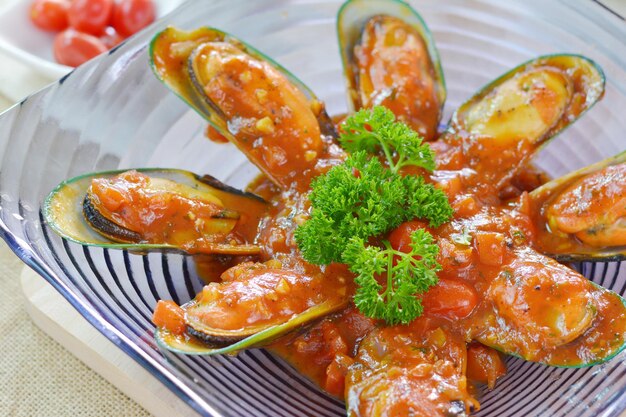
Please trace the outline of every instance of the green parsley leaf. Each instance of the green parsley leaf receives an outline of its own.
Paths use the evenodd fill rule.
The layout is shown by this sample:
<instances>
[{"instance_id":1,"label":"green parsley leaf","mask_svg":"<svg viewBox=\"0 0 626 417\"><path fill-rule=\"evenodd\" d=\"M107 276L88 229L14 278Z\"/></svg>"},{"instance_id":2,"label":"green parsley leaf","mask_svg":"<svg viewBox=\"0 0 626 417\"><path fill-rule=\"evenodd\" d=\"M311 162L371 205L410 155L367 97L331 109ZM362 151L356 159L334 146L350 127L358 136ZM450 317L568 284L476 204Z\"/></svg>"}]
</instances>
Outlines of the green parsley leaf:
<instances>
[{"instance_id":1,"label":"green parsley leaf","mask_svg":"<svg viewBox=\"0 0 626 417\"><path fill-rule=\"evenodd\" d=\"M384 320L389 324L407 324L423 313L423 307L417 295L425 292L439 281L436 274L441 268L436 259L439 249L432 236L421 228L411 234L411 253L405 253L394 250L388 241L384 241L385 249L372 246L366 246L364 241L356 237L350 240L342 259L356 275L355 281L358 286L354 299L355 304L360 311L370 317ZM385 281L384 285L380 284L377 278Z\"/></svg>"},{"instance_id":2,"label":"green parsley leaf","mask_svg":"<svg viewBox=\"0 0 626 417\"><path fill-rule=\"evenodd\" d=\"M295 237L305 259L313 264L325 264L341 261L341 255L351 237L358 237L364 239L385 233L407 219L409 197L402 178L385 169L378 159L369 159L362 150L349 157L343 164L334 167L324 175L317 178L312 182L309 198L313 206L310 219L296 230Z\"/></svg>"},{"instance_id":3,"label":"green parsley leaf","mask_svg":"<svg viewBox=\"0 0 626 417\"><path fill-rule=\"evenodd\" d=\"M365 151L369 154L383 154L391 171L397 174L402 167L411 165L423 168L429 171L435 170L435 160L434 153L428 144L424 143L422 138L405 123L397 122L394 114L388 109L382 106L376 106L372 109L363 109L346 119L341 128L343 132L339 139L344 149L350 153L354 153L358 151Z\"/></svg>"},{"instance_id":4,"label":"green parsley leaf","mask_svg":"<svg viewBox=\"0 0 626 417\"><path fill-rule=\"evenodd\" d=\"M430 226L436 228L449 221L453 214L453 210L449 203L448 199L444 192L430 184L425 184L423 177L407 176L402 178L403 183L408 199L406 203L406 215L407 220L418 218L428 219Z\"/></svg>"},{"instance_id":5,"label":"green parsley leaf","mask_svg":"<svg viewBox=\"0 0 626 417\"><path fill-rule=\"evenodd\" d=\"M418 135L403 123L396 122L394 114L381 106L370 110L359 111L344 122L342 135L339 140L350 154L343 164L335 166L325 174L313 180L309 197L311 204L310 219L295 230L295 238L304 259L315 264L346 263L356 275L355 281L358 286L354 299L358 308L368 316L386 320L389 324L407 323L423 313L421 303L416 294L422 293L437 282L436 272L440 267L435 261L439 249L429 232L420 229L412 234L412 253L406 254L393 250L388 242L384 241L385 249L366 245L370 238L382 235L397 227L403 222L417 218L427 219L432 227L438 227L450 219L453 212L444 193L417 176L399 174L402 167L412 165L431 170L435 167L434 154ZM385 155L387 167L379 158ZM384 276L382 285L378 280Z\"/></svg>"}]
</instances>

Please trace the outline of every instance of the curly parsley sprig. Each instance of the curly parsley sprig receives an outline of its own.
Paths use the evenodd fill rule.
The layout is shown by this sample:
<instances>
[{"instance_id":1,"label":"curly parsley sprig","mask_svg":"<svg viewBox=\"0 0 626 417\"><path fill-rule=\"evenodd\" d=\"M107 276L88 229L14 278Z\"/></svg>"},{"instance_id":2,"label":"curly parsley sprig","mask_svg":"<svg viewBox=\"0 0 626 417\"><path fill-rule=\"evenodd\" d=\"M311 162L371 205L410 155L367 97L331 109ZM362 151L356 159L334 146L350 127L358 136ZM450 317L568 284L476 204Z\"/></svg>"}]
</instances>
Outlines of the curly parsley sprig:
<instances>
[{"instance_id":1,"label":"curly parsley sprig","mask_svg":"<svg viewBox=\"0 0 626 417\"><path fill-rule=\"evenodd\" d=\"M434 153L428 144L424 143L422 138L405 123L396 122L395 116L388 108L377 106L370 110L363 109L346 119L341 128L343 132L339 140L346 152L352 153L363 150L372 155L382 152L392 172L399 173L400 169L410 165L420 167L430 171L434 170L435 164Z\"/></svg>"},{"instance_id":2,"label":"curly parsley sprig","mask_svg":"<svg viewBox=\"0 0 626 417\"><path fill-rule=\"evenodd\" d=\"M312 191L309 197L313 207L310 219L296 230L296 239L305 259L313 264L328 264L332 262L343 262L342 255L352 237L364 239L383 234L400 225L402 222L416 218L427 218L432 226L437 227L449 219L449 213L445 208L448 204L445 195L439 190L428 184L420 177L411 176L403 177L384 168L378 159L368 157L364 151L357 151L342 164L332 168L326 175L318 177L312 184Z\"/></svg>"},{"instance_id":3,"label":"curly parsley sprig","mask_svg":"<svg viewBox=\"0 0 626 417\"><path fill-rule=\"evenodd\" d=\"M393 113L382 107L376 107L371 110L362 110L347 119L342 127L343 132L339 140L350 154L344 163L333 168L312 182L310 198L312 208L310 219L296 230L295 237L304 259L315 264L346 263L357 276L355 281L358 286L354 299L357 306L366 316L386 320L389 324L408 323L423 313L418 294L424 292L437 282L436 272L440 267L435 261L439 249L432 236L423 229L412 233L411 253L406 254L393 250L388 241L382 241L383 248L366 245L369 238L387 233L405 221L417 218L427 219L431 227L437 227L450 219L452 210L444 193L424 181L422 177L400 174L400 169L411 164L431 171L435 168L434 154L428 145L404 123L396 122ZM379 159L383 155L388 169Z\"/></svg>"},{"instance_id":4,"label":"curly parsley sprig","mask_svg":"<svg viewBox=\"0 0 626 417\"><path fill-rule=\"evenodd\" d=\"M354 297L355 305L365 314L371 317L385 320L388 324L408 323L422 314L423 308L420 299L415 297L416 293L421 293L425 292L438 281L436 273L441 267L436 260L439 250L431 234L421 228L411 234L411 250L408 254L393 249L388 241L384 241L384 249L373 246L366 246L364 241L358 238L353 238L348 245L343 255L343 261L350 266L350 270L356 274L355 282L359 286ZM385 288L377 281L376 276L382 277L386 284Z\"/></svg>"}]
</instances>

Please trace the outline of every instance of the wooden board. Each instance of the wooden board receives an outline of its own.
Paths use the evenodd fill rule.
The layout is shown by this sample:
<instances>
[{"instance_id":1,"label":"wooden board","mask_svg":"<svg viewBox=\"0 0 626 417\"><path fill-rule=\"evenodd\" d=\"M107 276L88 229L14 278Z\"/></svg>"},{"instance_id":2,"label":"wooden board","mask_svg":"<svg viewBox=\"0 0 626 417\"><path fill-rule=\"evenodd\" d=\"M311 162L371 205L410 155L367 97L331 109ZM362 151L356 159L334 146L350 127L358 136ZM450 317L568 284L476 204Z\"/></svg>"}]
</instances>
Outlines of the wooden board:
<instances>
[{"instance_id":1,"label":"wooden board","mask_svg":"<svg viewBox=\"0 0 626 417\"><path fill-rule=\"evenodd\" d=\"M147 371L100 333L69 304L57 291L40 276L26 266L20 276L27 311L36 325L88 366L139 404L156 417L198 417L197 413Z\"/></svg>"}]
</instances>

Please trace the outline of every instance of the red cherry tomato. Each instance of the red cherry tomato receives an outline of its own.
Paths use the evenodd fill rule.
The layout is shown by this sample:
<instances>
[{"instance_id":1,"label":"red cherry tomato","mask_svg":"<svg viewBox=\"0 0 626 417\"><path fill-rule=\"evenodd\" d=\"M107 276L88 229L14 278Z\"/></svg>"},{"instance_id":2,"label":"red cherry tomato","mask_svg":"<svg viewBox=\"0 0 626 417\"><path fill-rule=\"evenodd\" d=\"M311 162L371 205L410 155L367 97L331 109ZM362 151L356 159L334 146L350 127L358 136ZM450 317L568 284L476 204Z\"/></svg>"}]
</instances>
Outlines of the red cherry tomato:
<instances>
[{"instance_id":1,"label":"red cherry tomato","mask_svg":"<svg viewBox=\"0 0 626 417\"><path fill-rule=\"evenodd\" d=\"M115 4L112 23L116 29L122 36L127 37L132 35L147 26L155 20L155 8L152 0L121 0Z\"/></svg>"},{"instance_id":2,"label":"red cherry tomato","mask_svg":"<svg viewBox=\"0 0 626 417\"><path fill-rule=\"evenodd\" d=\"M411 241L410 235L415 231L419 229L426 229L426 231L431 232L426 222L419 221L410 221L403 223L391 232L389 236L389 241L393 249L401 252L408 253L413 249L410 247Z\"/></svg>"},{"instance_id":3,"label":"red cherry tomato","mask_svg":"<svg viewBox=\"0 0 626 417\"><path fill-rule=\"evenodd\" d=\"M91 35L80 32L70 28L61 33L56 36L53 47L56 60L61 64L75 67L108 50L101 40Z\"/></svg>"},{"instance_id":4,"label":"red cherry tomato","mask_svg":"<svg viewBox=\"0 0 626 417\"><path fill-rule=\"evenodd\" d=\"M116 31L114 27L110 26L105 29L104 34L99 38L109 50L116 46L125 39Z\"/></svg>"},{"instance_id":5,"label":"red cherry tomato","mask_svg":"<svg viewBox=\"0 0 626 417\"><path fill-rule=\"evenodd\" d=\"M104 32L110 21L113 8L113 0L73 0L68 11L68 17L70 26L79 31L98 36Z\"/></svg>"},{"instance_id":6,"label":"red cherry tomato","mask_svg":"<svg viewBox=\"0 0 626 417\"><path fill-rule=\"evenodd\" d=\"M467 317L478 303L478 295L472 286L459 281L443 279L439 279L439 282L425 293L422 299L422 304L424 308L424 314L427 315L446 318L450 320L455 320Z\"/></svg>"},{"instance_id":7,"label":"red cherry tomato","mask_svg":"<svg viewBox=\"0 0 626 417\"><path fill-rule=\"evenodd\" d=\"M67 0L37 0L31 5L30 12L30 17L33 23L40 29L48 31L62 31L68 27L68 10L70 5Z\"/></svg>"}]
</instances>

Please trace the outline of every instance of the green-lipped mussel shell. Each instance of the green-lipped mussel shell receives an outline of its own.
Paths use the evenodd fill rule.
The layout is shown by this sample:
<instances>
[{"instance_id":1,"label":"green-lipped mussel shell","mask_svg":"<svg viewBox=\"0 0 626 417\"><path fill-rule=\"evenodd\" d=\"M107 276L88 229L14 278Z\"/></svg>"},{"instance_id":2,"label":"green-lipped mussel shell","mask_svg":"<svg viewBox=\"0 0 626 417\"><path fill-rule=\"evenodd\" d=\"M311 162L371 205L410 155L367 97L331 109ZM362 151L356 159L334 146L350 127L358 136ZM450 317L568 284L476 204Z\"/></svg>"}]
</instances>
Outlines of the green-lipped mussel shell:
<instances>
[{"instance_id":1,"label":"green-lipped mussel shell","mask_svg":"<svg viewBox=\"0 0 626 417\"><path fill-rule=\"evenodd\" d=\"M524 63L501 76L481 89L455 112L449 125L448 132L454 134L468 134L472 139L495 141L504 148L515 147L520 140L529 141L537 150L573 122L596 103L604 94L605 77L600 67L588 58L578 55L561 54L543 56Z\"/></svg>"},{"instance_id":2,"label":"green-lipped mussel shell","mask_svg":"<svg viewBox=\"0 0 626 417\"><path fill-rule=\"evenodd\" d=\"M626 246L621 242L614 245L591 245L571 234L561 231L551 218L549 208L569 187L574 185L584 178L599 172L608 167L624 166L626 162L626 151L619 154L551 181L536 189L529 194L530 201L531 215L537 231L537 250L559 261L614 261L626 259ZM621 175L619 178L608 176L603 181L615 188L613 193L621 193L626 196L626 183ZM575 209L587 214L588 210L584 204L598 203L600 197L596 195L590 196L578 195ZM595 233L601 233L600 227L612 227L619 228L622 234L626 233L626 218L620 217L616 220L611 218L610 223L606 225L598 224ZM606 212L617 209L616 207L607 207ZM623 204L624 198L622 196L621 203L615 204ZM589 190L590 194L595 190Z\"/></svg>"},{"instance_id":3,"label":"green-lipped mussel shell","mask_svg":"<svg viewBox=\"0 0 626 417\"><path fill-rule=\"evenodd\" d=\"M285 190L294 186L301 192L307 190L312 176L316 173L318 160L326 157L334 149L332 142L337 133L322 104L305 85L273 61L245 43L221 31L210 28L201 28L191 32L185 32L169 27L154 38L151 48L153 69L158 78L210 122L215 129L230 141L273 182Z\"/></svg>"},{"instance_id":4,"label":"green-lipped mussel shell","mask_svg":"<svg viewBox=\"0 0 626 417\"><path fill-rule=\"evenodd\" d=\"M156 328L155 337L159 346L176 353L192 355L208 355L234 353L245 349L263 346L282 336L299 329L347 306L347 302L327 301L319 305L314 306L299 314L293 316L282 323L249 329L242 331L225 332L221 330L204 329L200 332L192 332L193 335L201 335L201 337L177 336L164 329Z\"/></svg>"},{"instance_id":5,"label":"green-lipped mussel shell","mask_svg":"<svg viewBox=\"0 0 626 417\"><path fill-rule=\"evenodd\" d=\"M227 33L214 28L204 27L189 32L180 30L173 27L168 27L153 38L150 47L151 65L156 77L211 124L221 134L235 143L233 133L229 130L228 121L215 105L202 93L203 88L198 82L198 77L194 74L193 55L196 49L209 42L224 42L232 45L255 59L267 62L284 76L312 102L319 102L313 91L286 69L269 57L260 52L251 46ZM326 112L322 110L317 116L322 134L334 137L337 135L332 122Z\"/></svg>"},{"instance_id":6,"label":"green-lipped mussel shell","mask_svg":"<svg viewBox=\"0 0 626 417\"><path fill-rule=\"evenodd\" d=\"M419 78L424 76L433 77L432 81L439 106L437 121L438 123L446 98L446 87L440 58L430 31L419 14L406 3L398 0L348 0L340 9L337 19L337 28L340 51L347 83L348 99L351 111L359 110L363 105L359 80L359 76L355 58L355 47L361 43L363 31L366 25L372 18L383 19L389 17L398 19L407 24L418 33L422 40L428 55L429 67L427 73L423 73L422 69L416 68L415 76ZM419 115L396 115L400 117L419 117ZM393 68L388 68L389 72L393 72ZM436 132L436 125L433 130Z\"/></svg>"},{"instance_id":7,"label":"green-lipped mussel shell","mask_svg":"<svg viewBox=\"0 0 626 417\"><path fill-rule=\"evenodd\" d=\"M531 361L559 367L586 367L603 363L613 358L626 348L626 300L616 293L598 285L566 266L527 247L522 250L512 264L504 266L500 273L485 290L485 297L469 320L468 337L504 353Z\"/></svg>"},{"instance_id":8,"label":"green-lipped mussel shell","mask_svg":"<svg viewBox=\"0 0 626 417\"><path fill-rule=\"evenodd\" d=\"M583 368L601 364L606 362L614 358L626 349L626 329L622 326L622 333L613 335L615 338L613 345L608 347L604 346L598 347L597 351L589 350L589 356L587 360L572 361L561 354L547 360L540 360L530 357L526 357L522 354L513 350L504 342L493 339L488 339L477 337L476 340L485 345L495 349L505 354L523 359L528 361L541 363L545 365L564 368ZM590 285L607 292L614 298L614 303L618 303L621 307L620 317L616 318L602 316L602 311L593 311L594 320L625 322L624 317L626 317L626 300L617 294L607 290L590 281ZM594 330L595 323L592 321L589 329L576 339L572 340L569 344L565 344L556 350L557 353L576 349L578 340L591 339L595 336L588 333ZM583 320L587 320L587 314L586 312L580 316Z\"/></svg>"},{"instance_id":9,"label":"green-lipped mussel shell","mask_svg":"<svg viewBox=\"0 0 626 417\"><path fill-rule=\"evenodd\" d=\"M582 56L562 54L538 57L515 68L484 87L454 113L446 131L442 135L440 140L446 149L439 162L440 169L453 169L468 168L476 172L469 180L472 184L483 186L488 185L499 191L504 189L519 171L553 138L590 108L604 95L604 76L601 69L592 61Z\"/></svg>"},{"instance_id":10,"label":"green-lipped mussel shell","mask_svg":"<svg viewBox=\"0 0 626 417\"><path fill-rule=\"evenodd\" d=\"M137 241L142 236L136 231L128 230L100 214L90 202L87 194L93 178L111 178L128 170L119 170L87 174L64 181L49 194L43 203L43 214L46 222L56 233L71 241L85 245L128 250L136 252L161 251L185 252L182 248L166 243L148 243ZM232 188L209 176L201 177L187 171L172 169L147 168L135 170L154 178L172 181L181 185L183 189L189 189L211 201L219 201L224 207L222 218L216 219L218 228L232 229L234 225L229 223L240 221L257 223L267 208L267 203L258 196ZM252 243L237 245L224 243L215 245L211 253L218 254L241 255L259 254L260 248ZM245 236L251 243L255 236Z\"/></svg>"}]
</instances>

